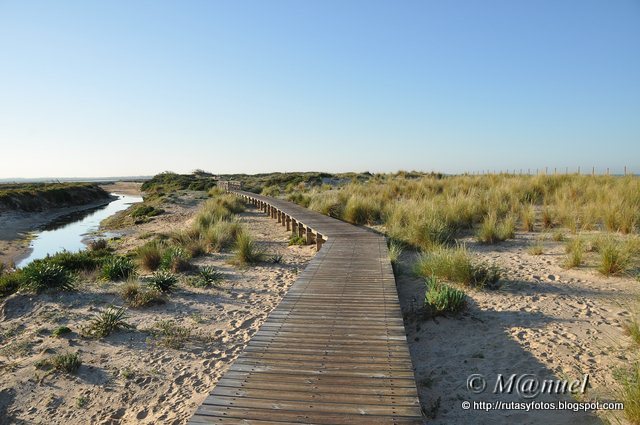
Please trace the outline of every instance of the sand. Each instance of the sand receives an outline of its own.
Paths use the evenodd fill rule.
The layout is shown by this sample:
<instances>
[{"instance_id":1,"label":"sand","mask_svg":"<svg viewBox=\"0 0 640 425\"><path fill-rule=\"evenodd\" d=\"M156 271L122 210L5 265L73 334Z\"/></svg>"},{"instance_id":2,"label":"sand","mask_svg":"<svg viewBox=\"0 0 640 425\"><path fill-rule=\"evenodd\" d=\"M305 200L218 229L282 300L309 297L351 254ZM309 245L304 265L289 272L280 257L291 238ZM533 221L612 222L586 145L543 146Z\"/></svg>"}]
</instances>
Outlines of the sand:
<instances>
[{"instance_id":1,"label":"sand","mask_svg":"<svg viewBox=\"0 0 640 425\"><path fill-rule=\"evenodd\" d=\"M239 270L226 262L228 254L217 254L196 260L197 265L213 265L225 274L223 289L198 290L183 285L167 304L130 312L128 321L137 329L117 333L101 341L82 339L77 332L88 319L111 303L119 303L117 285L89 283L78 293L49 296L14 295L0 303L0 418L25 423L184 423L286 292L296 276L314 254L314 247L287 247L288 233L262 214L252 211L242 214L242 219L264 248L283 254L283 264L267 264ZM602 276L590 266L572 270L562 269L563 243L546 241L543 255L535 256L526 252L533 234L517 234L515 239L494 245L480 245L471 238L464 240L473 256L503 269L503 278L497 289L467 290L470 305L462 315L424 320L417 315L424 295L424 282L410 272L415 253L407 251L401 257L397 281L421 403L431 424L474 424L517 423L527 424L626 423L620 412L591 413L539 411L530 412L462 410L462 401L522 401L516 395L472 394L465 388L468 375L482 373L492 386L498 374L525 374L574 380L588 374L590 388L579 400L618 401L614 371L632 361L629 338L624 334L624 325L633 314L640 292L638 282L631 278ZM155 233L181 229L189 225L200 199L188 196L165 206L167 213L147 223L125 230L118 249L124 251L135 248ZM84 362L76 376L48 374L35 368L35 363L53 353L78 352ZM165 319L191 331L182 348L169 348L149 330ZM74 333L58 339L46 333L61 325L68 325ZM545 395L535 400L577 400L568 396Z\"/></svg>"},{"instance_id":2,"label":"sand","mask_svg":"<svg viewBox=\"0 0 640 425\"><path fill-rule=\"evenodd\" d=\"M424 296L424 283L409 272L414 253L404 253L401 266L403 273L397 280L403 310L408 319L406 327L422 405L433 418L429 424L485 424L499 423L540 424L607 423L626 423L621 413L600 411L597 415L574 412L537 411L528 413L513 411L466 411L461 408L462 401L523 401L516 396L491 394L498 372L508 376L513 373L574 380L588 374L590 387L580 401L618 401L614 376L615 369L629 364L633 351L629 337L625 335L624 325L634 312L640 290L638 282L631 278L604 277L591 268L566 270L561 267L564 256L563 246L560 242L546 241L544 255L534 256L526 251L533 235L519 233L514 240L494 245L481 245L467 238L467 246L477 259L499 266L504 271L504 279L497 290L468 290L469 304L468 310L458 317L439 317L425 321L416 319L414 312ZM467 376L478 373L485 375L490 388L480 395L471 394L466 388ZM574 397L539 396L535 401L564 400L577 401Z\"/></svg>"},{"instance_id":3,"label":"sand","mask_svg":"<svg viewBox=\"0 0 640 425\"><path fill-rule=\"evenodd\" d=\"M0 302L0 423L69 424L130 424L185 423L282 297L315 252L314 246L288 246L289 233L256 210L240 214L252 235L267 252L283 254L281 264L264 263L242 270L228 264L229 254L213 254L193 261L198 265L211 265L223 273L224 279L221 289L196 289L182 284L166 304L143 309L129 309L127 322L136 329L119 331L101 340L86 339L79 336L80 329L95 313L103 310L110 304L122 304L117 293L119 284L94 282L88 277L79 292L34 296L15 294ZM147 233L186 227L198 205L190 201L185 205L172 205L165 214L128 232L118 249L125 250L144 242ZM58 372L48 373L37 368L35 362L65 352L79 353L83 364L74 376ZM189 333L182 347L172 348L151 330L163 321L168 321ZM58 338L49 333L63 324L73 332Z\"/></svg>"}]
</instances>

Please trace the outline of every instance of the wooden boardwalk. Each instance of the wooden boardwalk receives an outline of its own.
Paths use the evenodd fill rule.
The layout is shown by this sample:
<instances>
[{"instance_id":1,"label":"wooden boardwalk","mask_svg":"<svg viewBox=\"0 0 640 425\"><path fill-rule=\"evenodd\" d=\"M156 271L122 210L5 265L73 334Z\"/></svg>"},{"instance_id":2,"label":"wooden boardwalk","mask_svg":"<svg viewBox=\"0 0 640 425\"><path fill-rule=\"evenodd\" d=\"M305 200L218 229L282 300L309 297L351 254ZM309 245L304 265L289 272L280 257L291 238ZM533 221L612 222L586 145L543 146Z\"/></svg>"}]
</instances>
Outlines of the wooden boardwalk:
<instances>
[{"instance_id":1,"label":"wooden boardwalk","mask_svg":"<svg viewBox=\"0 0 640 425\"><path fill-rule=\"evenodd\" d=\"M258 425L315 424L422 424L422 417L392 269L384 237L369 231L323 215L285 201L240 191L233 192L256 205L288 229L314 242L321 248L229 369L191 419L190 424L254 424Z\"/></svg>"}]
</instances>

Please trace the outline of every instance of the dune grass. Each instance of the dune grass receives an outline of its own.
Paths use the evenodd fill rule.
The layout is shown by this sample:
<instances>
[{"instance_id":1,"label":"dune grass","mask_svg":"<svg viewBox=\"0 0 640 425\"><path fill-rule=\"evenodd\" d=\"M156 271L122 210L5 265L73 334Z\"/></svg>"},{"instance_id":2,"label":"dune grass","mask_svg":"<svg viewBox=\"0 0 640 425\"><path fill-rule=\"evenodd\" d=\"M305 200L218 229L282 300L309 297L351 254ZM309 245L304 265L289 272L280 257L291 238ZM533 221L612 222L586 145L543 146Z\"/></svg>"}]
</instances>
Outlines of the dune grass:
<instances>
[{"instance_id":1,"label":"dune grass","mask_svg":"<svg viewBox=\"0 0 640 425\"><path fill-rule=\"evenodd\" d=\"M136 272L135 264L133 262L130 258L122 256L115 256L107 259L102 265L101 274L102 278L109 281L122 281L134 276Z\"/></svg>"},{"instance_id":2,"label":"dune grass","mask_svg":"<svg viewBox=\"0 0 640 425\"><path fill-rule=\"evenodd\" d=\"M233 260L235 264L243 266L254 264L258 263L264 259L264 252L257 247L255 242L251 236L246 233L243 233L238 236L234 249L234 256Z\"/></svg>"},{"instance_id":3,"label":"dune grass","mask_svg":"<svg viewBox=\"0 0 640 425\"><path fill-rule=\"evenodd\" d=\"M623 370L618 373L618 380L620 384L620 388L619 392L621 400L624 404L624 414L631 424L640 424L640 362L636 362L627 369Z\"/></svg>"},{"instance_id":4,"label":"dune grass","mask_svg":"<svg viewBox=\"0 0 640 425\"><path fill-rule=\"evenodd\" d=\"M159 291L150 288L146 286L141 285L139 281L133 279L124 283L119 289L119 294L128 307L139 308L165 303L165 299Z\"/></svg>"},{"instance_id":5,"label":"dune grass","mask_svg":"<svg viewBox=\"0 0 640 425\"><path fill-rule=\"evenodd\" d=\"M465 245L459 245L453 248L441 246L429 252L422 253L419 257L415 264L414 269L418 275L426 278L430 278L434 277L470 286L482 287L495 284L500 278L500 272L497 268L473 261L467 251Z\"/></svg>"},{"instance_id":6,"label":"dune grass","mask_svg":"<svg viewBox=\"0 0 640 425\"><path fill-rule=\"evenodd\" d=\"M136 256L139 266L146 271L155 271L160 267L162 260L164 248L163 244L160 241L152 240L137 248L136 252Z\"/></svg>"},{"instance_id":7,"label":"dune grass","mask_svg":"<svg viewBox=\"0 0 640 425\"><path fill-rule=\"evenodd\" d=\"M585 242L581 237L577 236L578 237L573 238L566 242L565 247L566 256L563 265L566 268L573 268L580 267L583 263L583 258L585 250Z\"/></svg>"}]
</instances>

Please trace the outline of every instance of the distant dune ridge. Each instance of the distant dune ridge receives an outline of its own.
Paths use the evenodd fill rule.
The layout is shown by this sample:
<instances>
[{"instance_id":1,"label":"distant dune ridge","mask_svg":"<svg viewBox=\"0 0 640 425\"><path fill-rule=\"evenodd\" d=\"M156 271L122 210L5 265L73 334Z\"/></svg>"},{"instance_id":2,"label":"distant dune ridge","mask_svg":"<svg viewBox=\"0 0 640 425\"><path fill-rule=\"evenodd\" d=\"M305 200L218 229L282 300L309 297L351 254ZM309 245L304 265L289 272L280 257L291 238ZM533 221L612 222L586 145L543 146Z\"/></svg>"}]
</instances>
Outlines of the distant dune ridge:
<instances>
[{"instance_id":1,"label":"distant dune ridge","mask_svg":"<svg viewBox=\"0 0 640 425\"><path fill-rule=\"evenodd\" d=\"M29 184L14 184L0 185L0 212L17 211L31 212L44 211L54 208L77 206L95 202L97 201L110 199L111 195L102 188L95 184L91 183L33 183Z\"/></svg>"}]
</instances>

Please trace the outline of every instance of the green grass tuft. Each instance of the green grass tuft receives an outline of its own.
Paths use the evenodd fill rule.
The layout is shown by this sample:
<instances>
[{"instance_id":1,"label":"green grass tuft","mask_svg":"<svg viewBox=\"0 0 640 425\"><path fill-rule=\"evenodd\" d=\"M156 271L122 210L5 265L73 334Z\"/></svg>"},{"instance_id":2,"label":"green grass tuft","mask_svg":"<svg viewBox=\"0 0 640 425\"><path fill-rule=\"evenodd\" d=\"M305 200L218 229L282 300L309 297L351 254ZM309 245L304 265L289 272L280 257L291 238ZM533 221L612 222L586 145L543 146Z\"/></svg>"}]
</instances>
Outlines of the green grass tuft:
<instances>
[{"instance_id":1,"label":"green grass tuft","mask_svg":"<svg viewBox=\"0 0 640 425\"><path fill-rule=\"evenodd\" d=\"M113 281L122 281L134 276L136 272L134 263L129 258L120 256L116 256L109 258L102 264L101 277L106 280Z\"/></svg>"},{"instance_id":2,"label":"green grass tuft","mask_svg":"<svg viewBox=\"0 0 640 425\"><path fill-rule=\"evenodd\" d=\"M428 278L435 277L467 285L483 287L483 286L496 284L500 277L500 271L495 267L473 262L472 261L464 246L461 245L455 248L440 247L430 252L422 254L418 259L415 265L415 270L418 275Z\"/></svg>"},{"instance_id":3,"label":"green grass tuft","mask_svg":"<svg viewBox=\"0 0 640 425\"><path fill-rule=\"evenodd\" d=\"M60 265L52 264L44 260L36 260L31 263L22 269L22 285L25 289L39 293L45 291L70 291L75 289L75 276Z\"/></svg>"},{"instance_id":4,"label":"green grass tuft","mask_svg":"<svg viewBox=\"0 0 640 425\"><path fill-rule=\"evenodd\" d=\"M102 312L95 315L87 326L83 330L83 334L88 337L99 338L107 337L114 332L121 329L129 329L134 328L126 322L127 317L126 312L126 307L118 308L114 306L110 306Z\"/></svg>"},{"instance_id":5,"label":"green grass tuft","mask_svg":"<svg viewBox=\"0 0 640 425\"><path fill-rule=\"evenodd\" d=\"M177 287L177 276L170 272L166 271L158 271L149 277L145 278L145 282L148 287L158 292L166 294L171 293L175 291Z\"/></svg>"},{"instance_id":6,"label":"green grass tuft","mask_svg":"<svg viewBox=\"0 0 640 425\"><path fill-rule=\"evenodd\" d=\"M249 234L243 233L237 239L234 251L235 252L234 259L235 264L244 266L245 265L254 264L263 260L264 252L258 249L254 241Z\"/></svg>"},{"instance_id":7,"label":"green grass tuft","mask_svg":"<svg viewBox=\"0 0 640 425\"><path fill-rule=\"evenodd\" d=\"M445 284L437 282L436 277L426 280L427 290L425 294L425 305L428 306L435 315L447 313L457 313L465 307L466 301L464 292Z\"/></svg>"},{"instance_id":8,"label":"green grass tuft","mask_svg":"<svg viewBox=\"0 0 640 425\"><path fill-rule=\"evenodd\" d=\"M123 300L129 307L136 308L146 307L159 304L162 304L166 301L160 292L143 286L136 280L130 280L122 285L119 292Z\"/></svg>"}]
</instances>

